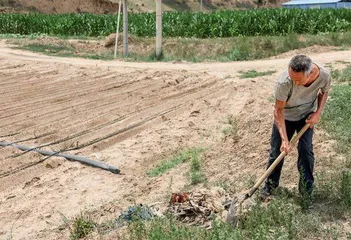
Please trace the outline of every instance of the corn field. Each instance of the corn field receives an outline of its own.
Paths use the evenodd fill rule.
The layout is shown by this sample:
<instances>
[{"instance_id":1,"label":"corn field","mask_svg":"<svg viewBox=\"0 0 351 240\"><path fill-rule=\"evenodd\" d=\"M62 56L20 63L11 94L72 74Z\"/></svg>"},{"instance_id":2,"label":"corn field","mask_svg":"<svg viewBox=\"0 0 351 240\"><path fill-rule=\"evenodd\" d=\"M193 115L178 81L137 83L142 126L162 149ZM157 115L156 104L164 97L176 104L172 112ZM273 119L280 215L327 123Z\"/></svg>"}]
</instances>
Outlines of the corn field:
<instances>
[{"instance_id":1,"label":"corn field","mask_svg":"<svg viewBox=\"0 0 351 240\"><path fill-rule=\"evenodd\" d=\"M184 37L207 38L242 36L279 36L294 33L301 34L305 33L314 34L326 32L342 32L351 30L351 9L311 9L307 10L295 9L280 9L267 9L240 11L225 11L209 13L175 12L166 12L163 16L163 33L165 37ZM38 34L44 34L60 36L81 36L92 37L105 36L115 32L117 20L116 15L72 14L49 15L35 13L37 14L0 14L0 34L19 34L23 35ZM155 24L155 13L139 13L135 14L129 14L129 30L131 34L142 37L151 37L155 36L156 29ZM120 29L122 32L122 25Z\"/></svg>"}]
</instances>

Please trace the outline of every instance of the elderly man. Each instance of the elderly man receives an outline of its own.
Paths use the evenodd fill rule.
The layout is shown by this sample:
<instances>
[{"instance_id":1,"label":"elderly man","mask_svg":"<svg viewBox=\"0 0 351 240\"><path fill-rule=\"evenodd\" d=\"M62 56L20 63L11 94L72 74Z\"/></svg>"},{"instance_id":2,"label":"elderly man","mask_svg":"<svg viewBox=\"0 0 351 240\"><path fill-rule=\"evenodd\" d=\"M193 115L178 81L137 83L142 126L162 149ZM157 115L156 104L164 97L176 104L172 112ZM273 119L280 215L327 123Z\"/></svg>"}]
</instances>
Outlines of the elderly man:
<instances>
[{"instance_id":1,"label":"elderly man","mask_svg":"<svg viewBox=\"0 0 351 240\"><path fill-rule=\"evenodd\" d=\"M312 126L301 137L298 144L298 159L297 166L300 174L299 189L301 195L310 197L312 193L314 180L313 172L314 164L314 156L312 140L313 136L313 127L319 120L327 99L331 84L331 77L328 71L321 66L313 62L308 56L302 55L292 57L287 70L282 73L276 85L275 96L274 123L271 138L271 148L267 168L272 164L282 151L289 153L291 149L289 143L295 131L300 131L307 122ZM283 164L282 160L267 179L261 193L261 199L264 200L272 193L272 190L278 187Z\"/></svg>"}]
</instances>

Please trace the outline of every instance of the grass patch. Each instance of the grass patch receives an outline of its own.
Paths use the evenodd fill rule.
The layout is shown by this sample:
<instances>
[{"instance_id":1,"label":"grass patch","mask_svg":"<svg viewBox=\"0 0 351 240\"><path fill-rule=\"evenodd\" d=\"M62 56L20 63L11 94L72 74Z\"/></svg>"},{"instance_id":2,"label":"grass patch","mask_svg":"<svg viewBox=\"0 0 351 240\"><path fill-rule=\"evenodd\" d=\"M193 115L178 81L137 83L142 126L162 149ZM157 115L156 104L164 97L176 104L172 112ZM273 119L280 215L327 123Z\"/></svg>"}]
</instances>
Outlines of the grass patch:
<instances>
[{"instance_id":1,"label":"grass patch","mask_svg":"<svg viewBox=\"0 0 351 240\"><path fill-rule=\"evenodd\" d=\"M241 218L238 228L234 228L227 224L220 221L213 220L211 230L206 230L202 227L190 226L178 222L171 218L157 218L148 223L142 222L137 222L130 225L128 229L130 235L130 239L148 239L152 240L167 239L197 239L201 240L236 239L298 239L307 238L312 236L317 237L327 237L329 233L325 233L318 217L313 215L304 213L299 207L294 204L293 200L282 196L278 196L266 207L258 203L249 213Z\"/></svg>"},{"instance_id":2,"label":"grass patch","mask_svg":"<svg viewBox=\"0 0 351 240\"><path fill-rule=\"evenodd\" d=\"M197 151L197 153L191 155L191 160L190 171L189 176L190 174L190 184L193 185L194 185L206 182L206 178L203 172L202 160L200 156Z\"/></svg>"},{"instance_id":3,"label":"grass patch","mask_svg":"<svg viewBox=\"0 0 351 240\"><path fill-rule=\"evenodd\" d=\"M338 148L340 152L349 155L351 151L351 133L350 129L351 123L351 85L338 85L334 86L330 94L330 99L327 104L323 114L321 123L326 129L334 138L338 140ZM350 81L351 74L348 77L348 81Z\"/></svg>"},{"instance_id":4,"label":"grass patch","mask_svg":"<svg viewBox=\"0 0 351 240\"><path fill-rule=\"evenodd\" d=\"M321 230L321 225L318 217L304 213L295 203L292 199L284 196L280 196L271 201L267 207L258 204L253 207L252 211L249 211L245 219L241 220L241 228L246 230L249 239L259 239L259 236L264 236L263 239L296 239L304 235L316 236L315 233Z\"/></svg>"},{"instance_id":5,"label":"grass patch","mask_svg":"<svg viewBox=\"0 0 351 240\"><path fill-rule=\"evenodd\" d=\"M350 128L351 124L350 114L351 114L351 84L350 66L349 66L343 70L332 70L331 73L335 82L339 83L338 85L334 85L330 94L330 98L322 115L321 124L337 142L338 151L345 156L345 164L338 164L338 166L331 169L329 168L321 172L317 173L317 184L316 199L324 202L331 203L321 209L326 218L330 219L338 218L351 217L351 209L350 207L351 201L351 134ZM331 163L329 165L333 164L332 159L330 159Z\"/></svg>"},{"instance_id":6,"label":"grass patch","mask_svg":"<svg viewBox=\"0 0 351 240\"><path fill-rule=\"evenodd\" d=\"M331 74L334 81L341 83L351 83L351 65L349 65L343 70L331 70Z\"/></svg>"},{"instance_id":7,"label":"grass patch","mask_svg":"<svg viewBox=\"0 0 351 240\"><path fill-rule=\"evenodd\" d=\"M226 123L227 126L223 128L222 133L224 134L225 138L230 137L235 141L239 140L238 139L238 136L237 121L234 117L232 115L228 117Z\"/></svg>"},{"instance_id":8,"label":"grass patch","mask_svg":"<svg viewBox=\"0 0 351 240\"><path fill-rule=\"evenodd\" d=\"M351 62L349 61L337 60L336 63L345 64L345 65L350 64L351 64Z\"/></svg>"},{"instance_id":9,"label":"grass patch","mask_svg":"<svg viewBox=\"0 0 351 240\"><path fill-rule=\"evenodd\" d=\"M268 205L263 204L258 200L251 210L242 215L239 219L238 227L234 228L226 223L218 220L213 215L212 230L207 230L200 226L191 226L177 221L171 216L167 215L161 218L154 216L150 218L151 215L142 213L126 211L127 215L121 215L120 219L126 219L126 230L125 239L144 239L153 240L168 239L172 240L185 239L211 240L242 239L316 239L339 239L345 236L341 228L334 226L326 226L323 222L330 213L325 211L326 205L321 206L313 212L304 211L297 203L297 190L293 191L279 191ZM97 231L102 234L101 228L104 227L104 232L109 232L118 228L115 223L111 224L112 221L98 225L85 217L81 217L76 219L74 223L78 226L75 235L71 234L71 239L78 239L78 236L85 237L93 231ZM347 188L340 192L341 194L350 193L350 183L348 179L344 184ZM333 204L326 207L332 211L335 210ZM350 178L350 174L345 178ZM338 195L341 197L345 195Z\"/></svg>"},{"instance_id":10,"label":"grass patch","mask_svg":"<svg viewBox=\"0 0 351 240\"><path fill-rule=\"evenodd\" d=\"M325 108L321 121L322 126L338 141L338 148L340 152L346 154L347 161L351 161L350 159L351 153L351 133L350 129L351 123L351 118L349 117L351 114L351 66L347 66L344 70L331 70L332 79L338 83L348 83L346 84L341 84L333 86L332 90L330 93L330 98Z\"/></svg>"},{"instance_id":11,"label":"grass patch","mask_svg":"<svg viewBox=\"0 0 351 240\"><path fill-rule=\"evenodd\" d=\"M83 238L93 232L97 225L89 216L86 216L82 214L79 215L79 216L74 219L71 227L70 228L70 239L74 240Z\"/></svg>"},{"instance_id":12,"label":"grass patch","mask_svg":"<svg viewBox=\"0 0 351 240\"><path fill-rule=\"evenodd\" d=\"M30 44L24 47L24 49L35 52L41 52L46 53L50 55L54 55L61 52L65 51L66 52L71 52L72 50L72 48L62 45L57 45L43 44L33 43L35 44Z\"/></svg>"},{"instance_id":13,"label":"grass patch","mask_svg":"<svg viewBox=\"0 0 351 240\"><path fill-rule=\"evenodd\" d=\"M152 177L160 176L161 175L180 164L190 160L193 162L193 159L197 159L199 158L199 154L205 150L200 148L194 148L196 149L192 149L181 152L175 155L170 159L168 159L162 162L154 168L146 173L148 175Z\"/></svg>"},{"instance_id":14,"label":"grass patch","mask_svg":"<svg viewBox=\"0 0 351 240\"><path fill-rule=\"evenodd\" d=\"M245 71L240 71L238 72L242 75L239 76L240 79L249 78L255 78L257 77L271 75L273 74L277 71L270 71L258 72L255 70L251 70L244 72Z\"/></svg>"},{"instance_id":15,"label":"grass patch","mask_svg":"<svg viewBox=\"0 0 351 240\"><path fill-rule=\"evenodd\" d=\"M36 43L30 44L20 47L17 48L19 49L23 49L28 50L34 52L38 52L53 56L64 57L78 57L90 59L103 60L112 60L113 58L113 53L111 52L104 52L99 54L91 51L86 52L84 51L80 51L78 52L74 47L74 46L66 44L67 43L62 42L61 44L44 44Z\"/></svg>"},{"instance_id":16,"label":"grass patch","mask_svg":"<svg viewBox=\"0 0 351 240\"><path fill-rule=\"evenodd\" d=\"M87 59L104 60L113 60L114 58L114 56L112 52L109 52L101 54L83 53L78 56L80 57L87 58Z\"/></svg>"},{"instance_id":17,"label":"grass patch","mask_svg":"<svg viewBox=\"0 0 351 240\"><path fill-rule=\"evenodd\" d=\"M328 168L320 172L316 173L316 179L315 184L316 188L314 191L313 200L316 211L321 218L321 222L334 222L336 219L341 220L347 219L351 217L351 188L350 190L351 182L351 171L349 170L333 169L332 171L329 166Z\"/></svg>"},{"instance_id":18,"label":"grass patch","mask_svg":"<svg viewBox=\"0 0 351 240\"><path fill-rule=\"evenodd\" d=\"M351 171L343 171L342 174L341 185L340 190L342 202L345 206L350 207L351 207Z\"/></svg>"}]
</instances>

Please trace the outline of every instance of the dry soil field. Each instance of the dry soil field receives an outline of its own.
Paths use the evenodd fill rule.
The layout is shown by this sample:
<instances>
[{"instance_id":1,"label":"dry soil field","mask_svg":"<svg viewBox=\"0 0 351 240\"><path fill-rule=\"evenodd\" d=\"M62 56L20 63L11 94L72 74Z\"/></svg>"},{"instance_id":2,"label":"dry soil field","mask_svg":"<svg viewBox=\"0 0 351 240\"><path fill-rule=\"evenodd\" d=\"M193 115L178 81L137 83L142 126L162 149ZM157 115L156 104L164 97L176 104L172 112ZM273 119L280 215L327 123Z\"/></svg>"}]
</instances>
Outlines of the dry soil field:
<instances>
[{"instance_id":1,"label":"dry soil field","mask_svg":"<svg viewBox=\"0 0 351 240\"><path fill-rule=\"evenodd\" d=\"M273 104L271 100L275 82L281 71L287 66L290 56L267 60L225 63L134 63L114 61L109 62L69 58L57 58L9 48L5 41L0 41L0 141L16 142L26 146L40 146L46 150L75 154L119 167L123 174L119 175L55 157L39 162L44 157L34 152L24 153L11 147L0 147L0 239L60 239L69 237L68 229L62 229L63 217L71 218L85 210L96 210L103 220L115 217L128 206L137 203L149 204L157 202L161 205L167 203L170 192L184 189L187 181L184 175L188 166L182 165L159 177L153 178L146 175L146 171L175 151L193 147L203 147L207 149L203 156L205 173L210 182L225 181L242 186L243 174L257 176L263 172L267 156L272 119ZM315 137L315 151L319 159L336 154L328 137L318 126ZM313 60L338 66L339 61L350 60L351 51L334 51L336 52L309 53ZM296 161L294 152L290 161L286 161L283 184L297 185ZM238 140L225 139L222 131L230 114L237 119ZM275 70L274 75L250 79L239 79L239 71L253 70L260 71ZM317 172L321 165L316 161Z\"/></svg>"}]
</instances>

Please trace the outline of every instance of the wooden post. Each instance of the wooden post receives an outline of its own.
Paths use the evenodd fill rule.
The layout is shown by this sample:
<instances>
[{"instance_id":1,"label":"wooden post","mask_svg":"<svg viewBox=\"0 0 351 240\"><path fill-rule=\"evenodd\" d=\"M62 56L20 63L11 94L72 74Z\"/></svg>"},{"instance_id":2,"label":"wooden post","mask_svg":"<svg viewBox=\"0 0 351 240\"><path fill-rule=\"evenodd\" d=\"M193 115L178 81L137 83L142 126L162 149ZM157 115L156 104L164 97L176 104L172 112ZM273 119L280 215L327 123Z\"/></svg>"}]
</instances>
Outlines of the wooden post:
<instances>
[{"instance_id":1,"label":"wooden post","mask_svg":"<svg viewBox=\"0 0 351 240\"><path fill-rule=\"evenodd\" d=\"M121 8L121 0L119 0L119 5L118 16L117 25L116 32L115 45L114 58L116 58L117 54L118 43L119 31L120 18Z\"/></svg>"},{"instance_id":2,"label":"wooden post","mask_svg":"<svg viewBox=\"0 0 351 240\"><path fill-rule=\"evenodd\" d=\"M123 17L124 21L123 28L123 37L124 55L125 57L128 56L128 17L127 4L127 0L123 0Z\"/></svg>"},{"instance_id":3,"label":"wooden post","mask_svg":"<svg viewBox=\"0 0 351 240\"><path fill-rule=\"evenodd\" d=\"M159 60L162 56L162 0L156 0L156 58Z\"/></svg>"}]
</instances>

